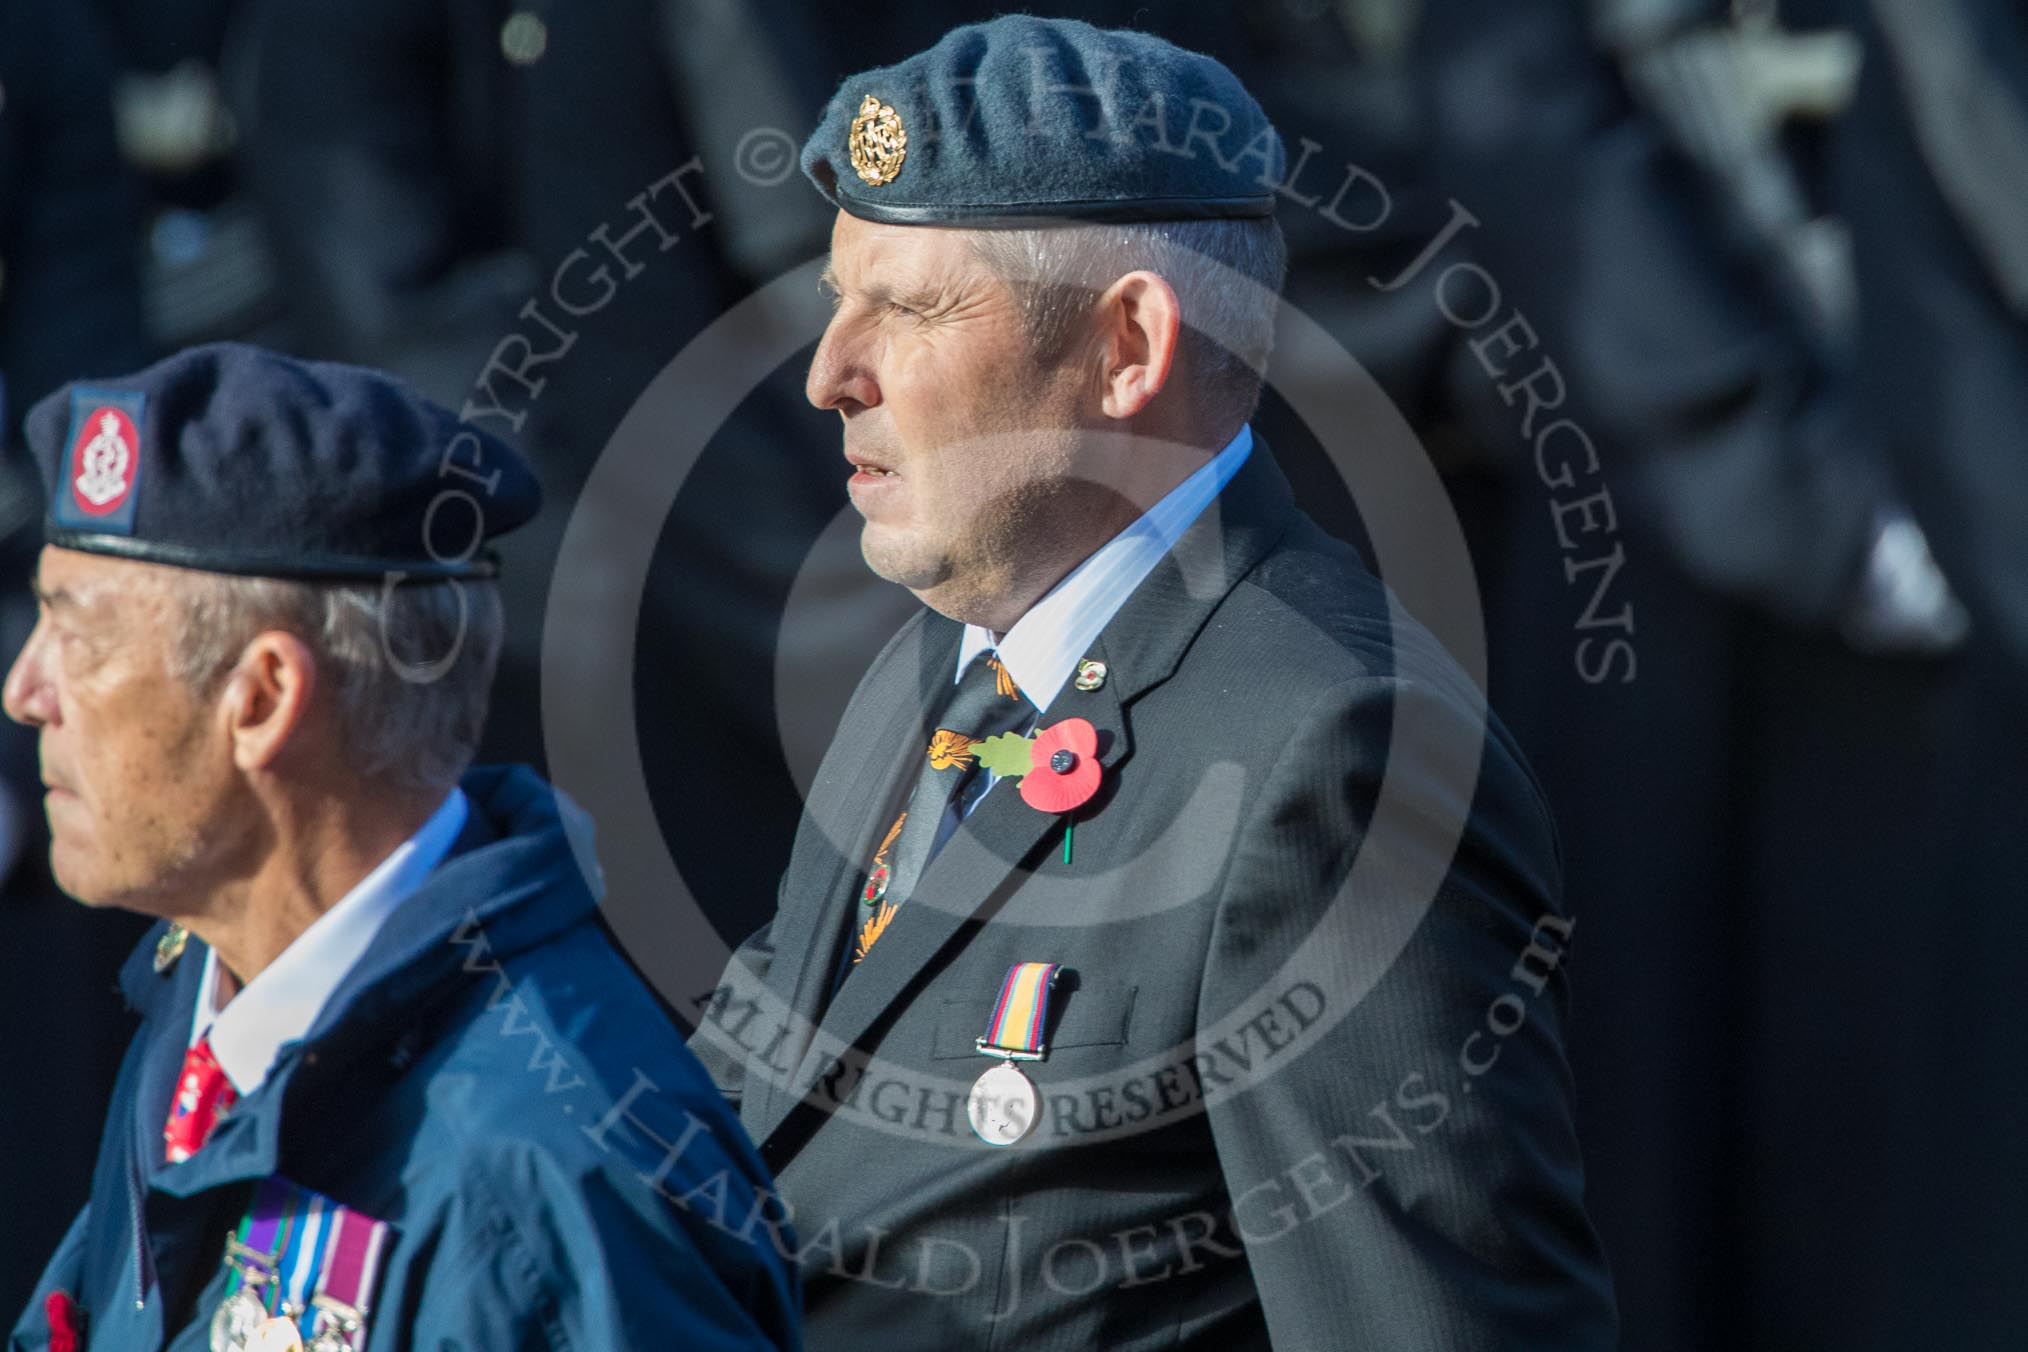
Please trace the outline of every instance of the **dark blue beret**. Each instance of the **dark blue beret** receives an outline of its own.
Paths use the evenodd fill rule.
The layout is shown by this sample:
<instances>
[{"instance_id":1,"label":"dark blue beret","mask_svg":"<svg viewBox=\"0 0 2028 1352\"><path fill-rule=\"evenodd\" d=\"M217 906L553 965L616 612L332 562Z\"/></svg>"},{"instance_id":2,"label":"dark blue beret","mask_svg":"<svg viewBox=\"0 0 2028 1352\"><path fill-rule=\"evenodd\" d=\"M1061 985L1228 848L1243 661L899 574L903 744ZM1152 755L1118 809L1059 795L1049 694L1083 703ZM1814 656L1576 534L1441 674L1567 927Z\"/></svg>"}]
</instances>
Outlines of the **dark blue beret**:
<instances>
[{"instance_id":1,"label":"dark blue beret","mask_svg":"<svg viewBox=\"0 0 2028 1352\"><path fill-rule=\"evenodd\" d=\"M529 520L541 505L539 483L519 452L382 373L338 364L308 363L239 344L215 344L183 351L125 379L75 384L42 399L27 416L26 435L48 491L45 540L60 547L227 573L287 578L378 580L392 572L419 578L490 576L497 564L484 542Z\"/></svg>"},{"instance_id":2,"label":"dark blue beret","mask_svg":"<svg viewBox=\"0 0 2028 1352\"><path fill-rule=\"evenodd\" d=\"M844 80L802 153L802 169L831 202L852 215L883 223L1018 227L1047 220L1115 222L1269 216L1284 172L1284 146L1259 104L1222 63L1145 33L1098 29L1079 21L1012 15L953 30L925 53Z\"/></svg>"}]
</instances>

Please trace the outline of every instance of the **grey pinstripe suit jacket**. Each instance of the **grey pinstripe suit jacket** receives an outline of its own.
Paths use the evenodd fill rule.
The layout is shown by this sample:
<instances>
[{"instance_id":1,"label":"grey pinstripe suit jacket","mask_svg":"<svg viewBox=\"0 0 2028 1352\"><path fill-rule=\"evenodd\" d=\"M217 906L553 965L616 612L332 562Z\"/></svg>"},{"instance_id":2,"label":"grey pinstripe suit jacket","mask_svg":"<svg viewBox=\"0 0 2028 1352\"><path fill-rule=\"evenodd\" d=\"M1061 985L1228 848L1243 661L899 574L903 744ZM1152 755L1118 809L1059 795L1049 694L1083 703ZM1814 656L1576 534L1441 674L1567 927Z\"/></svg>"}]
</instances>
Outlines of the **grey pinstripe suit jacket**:
<instances>
[{"instance_id":1,"label":"grey pinstripe suit jacket","mask_svg":"<svg viewBox=\"0 0 2028 1352\"><path fill-rule=\"evenodd\" d=\"M1107 627L1091 652L1111 673L1098 691L1064 690L1040 722L1081 715L1100 729L1104 787L1077 817L1071 861L1063 862L1062 826L1007 787L988 795L926 871L888 933L827 1002L868 856L920 754L929 691L948 688L961 627L925 611L903 627L862 680L814 783L771 922L736 955L692 1042L775 1170L807 1284L807 1338L812 1349L1363 1348L1610 1348L1616 1335L1610 1281L1583 1203L1564 1032L1566 920L1553 830L1534 778L1469 681L1357 560L1301 513L1264 445ZM1011 963L1062 962L1046 1060L1025 1067L1043 1102L1037 1125L1018 1146L987 1146L968 1127L966 1091L989 1063L973 1047Z\"/></svg>"}]
</instances>

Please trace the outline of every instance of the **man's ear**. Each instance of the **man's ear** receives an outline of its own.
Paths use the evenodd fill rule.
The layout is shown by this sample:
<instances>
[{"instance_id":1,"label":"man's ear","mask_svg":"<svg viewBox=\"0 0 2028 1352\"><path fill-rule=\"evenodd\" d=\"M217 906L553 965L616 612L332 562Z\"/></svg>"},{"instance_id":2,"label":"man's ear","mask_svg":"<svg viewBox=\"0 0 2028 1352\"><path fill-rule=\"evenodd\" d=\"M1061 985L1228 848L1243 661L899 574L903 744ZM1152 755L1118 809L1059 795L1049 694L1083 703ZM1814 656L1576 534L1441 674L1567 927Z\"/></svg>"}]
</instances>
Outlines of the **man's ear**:
<instances>
[{"instance_id":1,"label":"man's ear","mask_svg":"<svg viewBox=\"0 0 2028 1352\"><path fill-rule=\"evenodd\" d=\"M1109 418L1124 419L1138 415L1165 385L1173 369L1181 328L1180 301L1167 281L1155 273L1143 270L1124 274L1104 292L1096 309L1102 381L1102 410Z\"/></svg>"},{"instance_id":2,"label":"man's ear","mask_svg":"<svg viewBox=\"0 0 2028 1352\"><path fill-rule=\"evenodd\" d=\"M283 630L262 631L247 644L221 695L221 713L233 742L235 765L242 771L270 768L305 722L319 677L313 652L302 639Z\"/></svg>"}]
</instances>

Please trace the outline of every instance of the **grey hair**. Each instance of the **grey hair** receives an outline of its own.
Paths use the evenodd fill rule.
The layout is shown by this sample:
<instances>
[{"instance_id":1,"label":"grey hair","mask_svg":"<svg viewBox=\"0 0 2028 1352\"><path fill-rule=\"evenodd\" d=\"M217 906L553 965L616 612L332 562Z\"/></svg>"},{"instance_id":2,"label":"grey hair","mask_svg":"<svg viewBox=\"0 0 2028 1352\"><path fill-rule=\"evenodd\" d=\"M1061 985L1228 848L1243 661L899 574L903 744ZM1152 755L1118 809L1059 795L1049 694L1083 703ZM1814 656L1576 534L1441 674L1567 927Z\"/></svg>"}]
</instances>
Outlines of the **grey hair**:
<instances>
[{"instance_id":1,"label":"grey hair","mask_svg":"<svg viewBox=\"0 0 2028 1352\"><path fill-rule=\"evenodd\" d=\"M176 674L205 697L217 692L249 641L264 630L283 629L308 644L335 697L337 715L351 765L364 778L403 792L446 792L473 759L482 732L505 627L497 584L486 582L434 582L385 587L362 583L324 583L194 573L184 587L185 620L173 665Z\"/></svg>"},{"instance_id":2,"label":"grey hair","mask_svg":"<svg viewBox=\"0 0 2028 1352\"><path fill-rule=\"evenodd\" d=\"M1184 328L1180 346L1198 385L1193 392L1200 413L1213 421L1239 423L1253 414L1272 347L1277 300L1287 271L1287 246L1278 222L1270 218L1082 225L971 232L977 253L993 271L1016 288L1032 350L1040 360L1052 361L1065 356L1098 295L1126 272L1145 269L1163 277L1178 295Z\"/></svg>"}]
</instances>

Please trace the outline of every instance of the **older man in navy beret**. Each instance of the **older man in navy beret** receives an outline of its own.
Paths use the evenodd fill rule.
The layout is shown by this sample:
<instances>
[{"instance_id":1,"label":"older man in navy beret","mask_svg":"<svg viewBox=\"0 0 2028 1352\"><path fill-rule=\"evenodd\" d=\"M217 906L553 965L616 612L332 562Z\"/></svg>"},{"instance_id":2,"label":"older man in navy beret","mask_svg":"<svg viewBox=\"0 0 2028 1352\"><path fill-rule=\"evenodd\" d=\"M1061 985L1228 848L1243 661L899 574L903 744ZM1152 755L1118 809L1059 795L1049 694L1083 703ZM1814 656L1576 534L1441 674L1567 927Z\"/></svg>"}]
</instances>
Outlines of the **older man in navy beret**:
<instances>
[{"instance_id":1,"label":"older man in navy beret","mask_svg":"<svg viewBox=\"0 0 2028 1352\"><path fill-rule=\"evenodd\" d=\"M866 563L925 603L867 672L813 784L773 921L737 953L694 1041L774 1169L798 1230L810 1344L839 1349L1601 1349L1616 1341L1611 1286L1586 1214L1564 1048L1566 919L1550 818L1521 756L1462 672L1343 545L1318 531L1249 425L1272 340L1285 251L1273 211L1286 155L1260 108L1223 65L1146 35L1016 16L961 29L899 65L848 77L802 155L805 172L837 209L826 278L836 309L808 371L810 401L838 414Z\"/></svg>"},{"instance_id":2,"label":"older man in navy beret","mask_svg":"<svg viewBox=\"0 0 2028 1352\"><path fill-rule=\"evenodd\" d=\"M797 1347L796 1281L775 1249L678 1202L685 1190L710 1185L733 1207L766 1212L765 1170L658 1007L603 935L578 851L589 839L570 805L527 769L466 770L480 731L503 625L486 541L535 513L539 488L518 454L380 374L219 345L182 354L127 379L60 391L32 411L27 430L51 496L36 584L41 617L4 685L7 715L39 730L54 877L79 900L161 919L121 979L143 1022L119 1075L88 1204L51 1262L9 1349L288 1349ZM59 1049L51 1049L51 1084L13 1092L64 1093Z\"/></svg>"}]
</instances>

